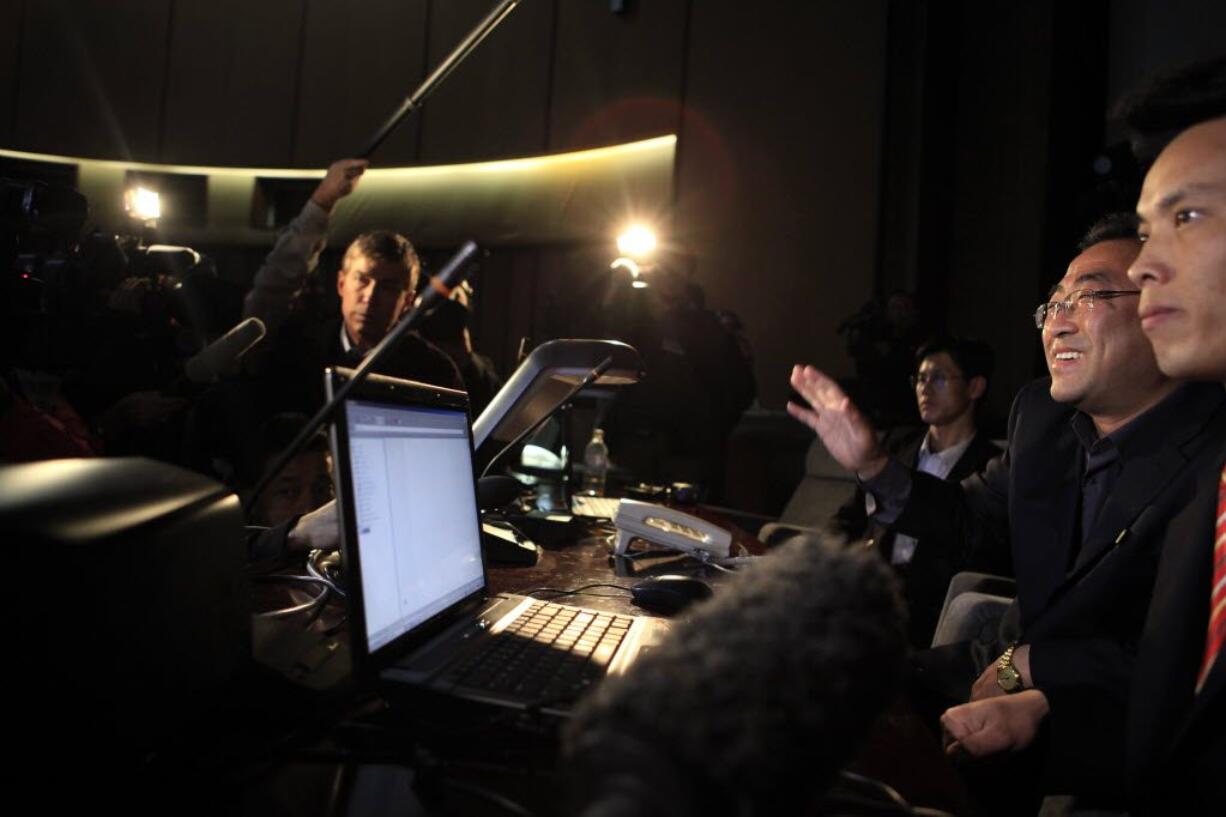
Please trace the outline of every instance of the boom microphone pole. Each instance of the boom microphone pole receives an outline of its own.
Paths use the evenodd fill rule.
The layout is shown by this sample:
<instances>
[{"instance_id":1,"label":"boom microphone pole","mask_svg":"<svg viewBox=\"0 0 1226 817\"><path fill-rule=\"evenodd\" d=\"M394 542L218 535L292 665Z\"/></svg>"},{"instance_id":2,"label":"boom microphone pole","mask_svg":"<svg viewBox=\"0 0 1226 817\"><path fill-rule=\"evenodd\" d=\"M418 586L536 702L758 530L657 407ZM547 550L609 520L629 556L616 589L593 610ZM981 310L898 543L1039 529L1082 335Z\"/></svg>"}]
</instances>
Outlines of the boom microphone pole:
<instances>
[{"instance_id":1,"label":"boom microphone pole","mask_svg":"<svg viewBox=\"0 0 1226 817\"><path fill-rule=\"evenodd\" d=\"M520 0L501 0L497 6L473 29L418 87L413 93L406 97L400 106L377 131L366 148L358 154L358 158L369 158L408 114L418 108L428 95L438 87L512 11Z\"/></svg>"}]
</instances>

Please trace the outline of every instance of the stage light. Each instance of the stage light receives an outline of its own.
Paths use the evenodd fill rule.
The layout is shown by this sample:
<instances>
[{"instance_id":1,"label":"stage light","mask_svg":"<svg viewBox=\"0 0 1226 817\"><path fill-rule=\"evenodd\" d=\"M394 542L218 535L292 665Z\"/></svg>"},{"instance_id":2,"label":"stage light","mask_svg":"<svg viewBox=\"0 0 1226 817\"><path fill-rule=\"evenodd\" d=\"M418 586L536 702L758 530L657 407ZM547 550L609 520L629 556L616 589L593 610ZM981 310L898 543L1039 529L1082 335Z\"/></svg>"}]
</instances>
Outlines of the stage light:
<instances>
[{"instance_id":1,"label":"stage light","mask_svg":"<svg viewBox=\"0 0 1226 817\"><path fill-rule=\"evenodd\" d=\"M145 222L154 221L161 217L160 198L158 192L142 187L136 187L127 189L125 196L125 208L132 218Z\"/></svg>"},{"instance_id":2,"label":"stage light","mask_svg":"<svg viewBox=\"0 0 1226 817\"><path fill-rule=\"evenodd\" d=\"M640 279L634 279L631 284L633 288L637 289L641 289L648 288L649 284L645 281Z\"/></svg>"},{"instance_id":3,"label":"stage light","mask_svg":"<svg viewBox=\"0 0 1226 817\"><path fill-rule=\"evenodd\" d=\"M642 258L651 254L656 247L657 241L654 231L642 225L633 225L617 237L617 245L619 252L626 256L637 258Z\"/></svg>"}]
</instances>

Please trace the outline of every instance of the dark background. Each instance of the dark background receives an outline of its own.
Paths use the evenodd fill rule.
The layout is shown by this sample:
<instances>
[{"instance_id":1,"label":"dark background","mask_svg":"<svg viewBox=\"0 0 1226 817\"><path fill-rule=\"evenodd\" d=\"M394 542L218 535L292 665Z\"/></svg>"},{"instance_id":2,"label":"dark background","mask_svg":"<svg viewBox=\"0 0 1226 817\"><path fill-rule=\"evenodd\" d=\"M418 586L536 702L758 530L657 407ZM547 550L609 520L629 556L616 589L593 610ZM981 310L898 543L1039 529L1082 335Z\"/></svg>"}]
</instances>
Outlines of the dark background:
<instances>
[{"instance_id":1,"label":"dark background","mask_svg":"<svg viewBox=\"0 0 1226 817\"><path fill-rule=\"evenodd\" d=\"M375 156L380 165L438 164L554 152L678 133L674 210L662 225L670 240L693 249L709 306L737 310L755 351L762 404L781 408L790 363L806 359L845 375L851 368L834 327L875 292L912 288L933 320L991 341L1000 356L993 405L1004 412L1014 390L1041 367L1029 314L1068 261L1073 241L1103 202L1092 162L1119 139L1105 121L1112 101L1151 71L1222 51L1226 36L1226 5L1218 0L1111 0L1011 2L844 0L745 3L729 0L524 0L508 21ZM0 148L86 157L211 165L318 167L358 149L395 105L491 6L494 0L0 0ZM476 328L477 342L506 367L520 338L576 331L570 303L607 264L604 246L498 247L485 265ZM252 274L259 255L238 252L219 258L237 278Z\"/></svg>"}]
</instances>

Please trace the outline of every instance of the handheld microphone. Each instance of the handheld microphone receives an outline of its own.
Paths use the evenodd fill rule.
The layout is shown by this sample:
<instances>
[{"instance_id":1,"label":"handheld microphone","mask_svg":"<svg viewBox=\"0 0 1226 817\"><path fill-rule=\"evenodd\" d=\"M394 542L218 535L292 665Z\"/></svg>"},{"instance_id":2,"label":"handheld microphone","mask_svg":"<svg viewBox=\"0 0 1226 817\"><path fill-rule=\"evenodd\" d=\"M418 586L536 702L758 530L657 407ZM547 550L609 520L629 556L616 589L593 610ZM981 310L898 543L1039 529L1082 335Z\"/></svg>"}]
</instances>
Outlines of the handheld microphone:
<instances>
[{"instance_id":1,"label":"handheld microphone","mask_svg":"<svg viewBox=\"0 0 1226 817\"><path fill-rule=\"evenodd\" d=\"M812 537L796 537L736 576L689 620L677 626L662 646L640 657L624 676L607 678L580 703L563 734L564 757L569 767L575 813L588 817L622 815L763 815L806 813L858 748L878 716L895 698L903 675L906 645L903 606L890 568L872 553L829 545Z\"/></svg>"},{"instance_id":2,"label":"handheld microphone","mask_svg":"<svg viewBox=\"0 0 1226 817\"><path fill-rule=\"evenodd\" d=\"M258 317L250 317L235 326L220 338L212 342L195 355L187 360L184 367L184 373L189 382L196 384L204 384L211 383L223 376L237 373L237 365L242 356L266 335L266 326Z\"/></svg>"}]
</instances>

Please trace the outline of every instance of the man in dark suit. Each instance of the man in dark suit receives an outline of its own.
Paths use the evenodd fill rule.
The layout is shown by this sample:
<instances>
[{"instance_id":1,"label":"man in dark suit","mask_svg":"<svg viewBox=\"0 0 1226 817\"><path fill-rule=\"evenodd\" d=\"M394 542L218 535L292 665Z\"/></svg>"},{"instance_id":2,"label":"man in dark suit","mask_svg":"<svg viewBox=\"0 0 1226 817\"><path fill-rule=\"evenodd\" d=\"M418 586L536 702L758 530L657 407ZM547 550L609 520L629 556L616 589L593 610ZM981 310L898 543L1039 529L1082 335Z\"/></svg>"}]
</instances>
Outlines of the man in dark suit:
<instances>
[{"instance_id":1,"label":"man in dark suit","mask_svg":"<svg viewBox=\"0 0 1226 817\"><path fill-rule=\"evenodd\" d=\"M1193 498L1169 526L1151 607L1139 647L1129 712L1127 745L1130 776L1139 810L1158 811L1177 803L1201 813L1226 813L1226 581L1226 453L1221 445L1207 451ZM1143 329L1152 342L1161 370L1173 377L1213 380L1226 385L1226 59L1205 67L1205 80L1217 91L1196 114L1200 121L1183 131L1163 150L1146 176L1137 209L1147 243L1128 275L1142 290L1139 308Z\"/></svg>"},{"instance_id":2,"label":"man in dark suit","mask_svg":"<svg viewBox=\"0 0 1226 817\"><path fill-rule=\"evenodd\" d=\"M356 237L346 250L336 281L340 315L320 317L307 309L295 309L295 297L307 281L323 247L332 210L355 189L368 164L363 160L342 160L332 164L300 214L284 230L258 272L245 302L245 317L261 317L270 332L264 344L254 350L248 365L263 413L282 411L314 412L323 402L322 371L327 366L357 366L368 352L383 339L410 304L417 286L421 264L413 247L405 237L390 231L372 231ZM447 356L417 334L410 332L379 367L379 373L451 387L464 388L458 370Z\"/></svg>"},{"instance_id":3,"label":"man in dark suit","mask_svg":"<svg viewBox=\"0 0 1226 817\"><path fill-rule=\"evenodd\" d=\"M977 412L988 387L993 360L991 349L982 342L952 338L934 340L922 345L916 354L917 371L911 378L919 413L927 427L888 434L883 444L893 457L906 466L955 483L979 471L1000 451L977 426ZM908 609L909 637L914 648L929 647L951 577L958 571L982 566L959 562L948 550L937 547L922 547L916 538L901 534L870 516L870 501L863 488L858 488L853 497L836 512L830 526L848 540L864 540L895 568L903 582Z\"/></svg>"},{"instance_id":4,"label":"man in dark suit","mask_svg":"<svg viewBox=\"0 0 1226 817\"><path fill-rule=\"evenodd\" d=\"M796 367L792 383L814 408L789 407L793 414L816 428L833 454L857 473L878 500L878 513L906 532L955 547L981 540L977 532L984 528L1008 529L1018 588L1019 640L983 671L972 692L978 698L1037 688L1047 692L1092 689L1103 702L1126 699L1135 645L1147 608L1161 542L1141 521L1168 512L1194 476L1188 466L1202 447L1212 443L1226 414L1226 396L1220 388L1201 385L1178 386L1159 371L1132 304L1139 293L1125 276L1140 247L1125 221L1115 219L1095 226L1053 293L1053 302L1041 306L1036 314L1051 378L1022 389L1010 415L1008 453L959 487L910 472L884 456L867 424L834 383L811 368ZM1110 745L1096 747L1103 776L1096 785L1108 795L1121 786L1122 752ZM1072 765L1053 761L1052 770L1074 770L1077 780L1049 780L1055 791L1089 785L1074 757ZM1062 717L1049 714L1050 748L1071 746ZM1092 729L1092 724L1065 708L1058 714L1073 716L1067 729Z\"/></svg>"},{"instance_id":5,"label":"man in dark suit","mask_svg":"<svg viewBox=\"0 0 1226 817\"><path fill-rule=\"evenodd\" d=\"M1226 447L1220 437L1201 446L1190 469L1194 478L1179 490L1170 512L1137 521L1160 543L1160 557L1149 610L1139 638L1126 709L1088 687L1051 692L1031 690L1010 698L981 701L947 712L947 724L960 745L979 756L1028 746L1044 728L1057 735L1049 722L1057 712L1079 714L1083 727L1059 732L1074 752L1078 743L1067 739L1094 728L1093 742L1079 742L1090 753L1115 744L1125 748L1128 809L1135 814L1226 814L1226 659L1222 655L1226 625ZM1138 313L1161 370L1168 376L1226 382L1226 60L1217 59L1160 80L1136 102L1126 118L1138 133L1133 145L1162 149L1147 175L1138 205L1145 246L1129 270L1130 280L1141 289Z\"/></svg>"}]
</instances>

